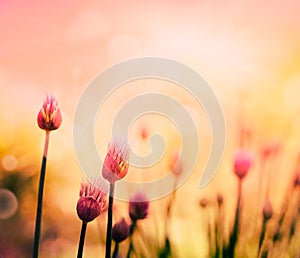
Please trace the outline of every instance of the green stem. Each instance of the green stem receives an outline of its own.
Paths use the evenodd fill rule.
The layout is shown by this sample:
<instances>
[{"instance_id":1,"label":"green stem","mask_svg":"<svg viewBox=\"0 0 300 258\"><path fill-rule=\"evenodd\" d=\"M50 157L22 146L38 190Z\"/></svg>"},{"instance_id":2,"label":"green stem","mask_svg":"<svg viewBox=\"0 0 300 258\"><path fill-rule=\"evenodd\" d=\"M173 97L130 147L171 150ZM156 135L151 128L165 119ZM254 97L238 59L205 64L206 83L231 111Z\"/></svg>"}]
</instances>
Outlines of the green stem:
<instances>
[{"instance_id":1,"label":"green stem","mask_svg":"<svg viewBox=\"0 0 300 258\"><path fill-rule=\"evenodd\" d=\"M108 210L107 230L106 235L106 249L105 258L111 258L111 252L112 234L112 220L113 208L114 190L114 183L110 183L109 203Z\"/></svg>"},{"instance_id":2,"label":"green stem","mask_svg":"<svg viewBox=\"0 0 300 258\"><path fill-rule=\"evenodd\" d=\"M85 237L86 234L87 222L82 221L81 233L80 234L80 239L79 243L78 250L77 258L82 258L84 245Z\"/></svg>"},{"instance_id":3,"label":"green stem","mask_svg":"<svg viewBox=\"0 0 300 258\"><path fill-rule=\"evenodd\" d=\"M44 150L40 175L39 185L38 192L38 200L36 213L35 232L34 239L33 254L32 258L38 258L38 254L40 238L41 227L42 211L43 196L44 186L46 168L47 156L48 149L49 143L50 131L46 131L46 134L44 146Z\"/></svg>"}]
</instances>

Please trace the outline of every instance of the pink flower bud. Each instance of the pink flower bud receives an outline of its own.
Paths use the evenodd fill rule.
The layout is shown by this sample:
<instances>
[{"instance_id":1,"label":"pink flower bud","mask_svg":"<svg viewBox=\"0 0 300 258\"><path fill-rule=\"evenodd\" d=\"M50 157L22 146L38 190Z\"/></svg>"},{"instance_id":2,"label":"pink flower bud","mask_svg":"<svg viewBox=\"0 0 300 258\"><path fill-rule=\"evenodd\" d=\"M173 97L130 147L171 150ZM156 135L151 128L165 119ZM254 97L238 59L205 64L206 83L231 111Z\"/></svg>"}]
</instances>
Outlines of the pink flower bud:
<instances>
[{"instance_id":1,"label":"pink flower bud","mask_svg":"<svg viewBox=\"0 0 300 258\"><path fill-rule=\"evenodd\" d=\"M100 211L101 212L99 203L94 198L89 196L90 197L80 197L77 203L77 212L78 216L82 221L89 222L93 220L100 215Z\"/></svg>"},{"instance_id":2,"label":"pink flower bud","mask_svg":"<svg viewBox=\"0 0 300 258\"><path fill-rule=\"evenodd\" d=\"M85 222L89 222L93 220L100 215L100 213L106 209L106 201L107 199L105 190L99 189L94 186L90 183L82 183L81 186L80 193L80 197L77 203L77 207L76 208L78 216L81 220Z\"/></svg>"},{"instance_id":3,"label":"pink flower bud","mask_svg":"<svg viewBox=\"0 0 300 258\"><path fill-rule=\"evenodd\" d=\"M169 166L170 171L177 177L178 177L182 174L183 170L183 163L180 156L180 152L178 151L174 151L171 158Z\"/></svg>"},{"instance_id":4,"label":"pink flower bud","mask_svg":"<svg viewBox=\"0 0 300 258\"><path fill-rule=\"evenodd\" d=\"M129 147L127 143L128 142L120 142L113 140L115 141L110 142L108 146L108 152L105 158L102 170L102 176L111 183L115 183L116 181L121 179L125 177L127 175L128 171L129 163L128 165L129 153Z\"/></svg>"},{"instance_id":5,"label":"pink flower bud","mask_svg":"<svg viewBox=\"0 0 300 258\"><path fill-rule=\"evenodd\" d=\"M133 196L130 200L129 205L129 213L130 217L132 220L133 221L144 219L148 216L149 202L145 194L141 193L137 193L137 194Z\"/></svg>"},{"instance_id":6,"label":"pink flower bud","mask_svg":"<svg viewBox=\"0 0 300 258\"><path fill-rule=\"evenodd\" d=\"M264 220L268 220L272 217L273 211L272 205L271 204L269 200L266 200L263 207L263 214Z\"/></svg>"},{"instance_id":7,"label":"pink flower bud","mask_svg":"<svg viewBox=\"0 0 300 258\"><path fill-rule=\"evenodd\" d=\"M49 131L58 129L60 126L62 122L62 117L61 112L58 106L58 104L54 96L50 95L52 96L47 95L45 100L44 101L43 105L38 114L37 120L38 124L41 129Z\"/></svg>"},{"instance_id":8,"label":"pink flower bud","mask_svg":"<svg viewBox=\"0 0 300 258\"><path fill-rule=\"evenodd\" d=\"M129 235L130 231L130 227L124 218L122 218L119 222L114 225L112 229L112 239L116 242L121 242L126 239Z\"/></svg>"},{"instance_id":9,"label":"pink flower bud","mask_svg":"<svg viewBox=\"0 0 300 258\"><path fill-rule=\"evenodd\" d=\"M149 135L149 133L147 128L144 124L140 129L140 135L143 140L147 139Z\"/></svg>"},{"instance_id":10,"label":"pink flower bud","mask_svg":"<svg viewBox=\"0 0 300 258\"><path fill-rule=\"evenodd\" d=\"M243 179L246 175L251 167L253 162L253 158L251 153L248 151L244 149L242 149L237 152L236 153L234 159L234 173L241 179Z\"/></svg>"}]
</instances>

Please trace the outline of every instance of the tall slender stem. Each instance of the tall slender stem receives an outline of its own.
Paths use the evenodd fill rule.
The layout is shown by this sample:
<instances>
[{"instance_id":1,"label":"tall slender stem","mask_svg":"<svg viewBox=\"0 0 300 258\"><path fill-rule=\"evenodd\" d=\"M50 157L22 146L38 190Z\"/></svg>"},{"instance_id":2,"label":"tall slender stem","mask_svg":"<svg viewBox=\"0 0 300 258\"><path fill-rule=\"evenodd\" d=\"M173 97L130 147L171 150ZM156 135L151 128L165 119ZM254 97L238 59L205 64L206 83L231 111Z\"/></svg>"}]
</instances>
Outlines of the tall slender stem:
<instances>
[{"instance_id":1,"label":"tall slender stem","mask_svg":"<svg viewBox=\"0 0 300 258\"><path fill-rule=\"evenodd\" d=\"M232 231L229 238L229 243L228 250L226 250L227 254L226 257L234 257L234 253L235 249L238 239L239 228L239 224L241 209L242 190L242 179L239 179L238 182L238 195L236 208L235 215L233 230Z\"/></svg>"},{"instance_id":2,"label":"tall slender stem","mask_svg":"<svg viewBox=\"0 0 300 258\"><path fill-rule=\"evenodd\" d=\"M33 254L32 258L37 258L38 256L39 245L40 239L41 224L42 214L42 210L43 196L44 186L46 167L47 155L49 143L50 133L50 131L46 131L45 141L44 146L44 150L40 175L39 185L38 192L38 198L36 214L35 231L34 239Z\"/></svg>"},{"instance_id":3,"label":"tall slender stem","mask_svg":"<svg viewBox=\"0 0 300 258\"><path fill-rule=\"evenodd\" d=\"M176 187L178 182L178 178L176 176L173 187L173 191L169 200L166 212L165 227L165 238L168 238L169 234L169 221L171 216L172 210L176 197Z\"/></svg>"},{"instance_id":4,"label":"tall slender stem","mask_svg":"<svg viewBox=\"0 0 300 258\"><path fill-rule=\"evenodd\" d=\"M130 241L129 250L128 248L127 256L125 257L130 258L131 254L133 250L133 241L132 237L135 229L136 227L136 222L138 221L134 220L133 220L131 225L130 228L130 233L129 237Z\"/></svg>"},{"instance_id":5,"label":"tall slender stem","mask_svg":"<svg viewBox=\"0 0 300 258\"><path fill-rule=\"evenodd\" d=\"M111 252L112 234L112 218L113 208L114 190L114 183L110 183L109 199L108 214L107 226L106 239L106 251L105 258L111 258Z\"/></svg>"},{"instance_id":6,"label":"tall slender stem","mask_svg":"<svg viewBox=\"0 0 300 258\"><path fill-rule=\"evenodd\" d=\"M116 241L115 246L112 258L117 258L118 254L119 247L119 243L117 242Z\"/></svg>"},{"instance_id":7,"label":"tall slender stem","mask_svg":"<svg viewBox=\"0 0 300 258\"><path fill-rule=\"evenodd\" d=\"M259 242L258 253L258 257L261 257L262 247L263 241L265 237L266 231L266 226L267 220L265 219L263 219L262 230L260 236Z\"/></svg>"},{"instance_id":8,"label":"tall slender stem","mask_svg":"<svg viewBox=\"0 0 300 258\"><path fill-rule=\"evenodd\" d=\"M79 243L78 250L77 258L82 258L84 245L85 238L87 226L87 222L82 221L82 225L81 230Z\"/></svg>"}]
</instances>

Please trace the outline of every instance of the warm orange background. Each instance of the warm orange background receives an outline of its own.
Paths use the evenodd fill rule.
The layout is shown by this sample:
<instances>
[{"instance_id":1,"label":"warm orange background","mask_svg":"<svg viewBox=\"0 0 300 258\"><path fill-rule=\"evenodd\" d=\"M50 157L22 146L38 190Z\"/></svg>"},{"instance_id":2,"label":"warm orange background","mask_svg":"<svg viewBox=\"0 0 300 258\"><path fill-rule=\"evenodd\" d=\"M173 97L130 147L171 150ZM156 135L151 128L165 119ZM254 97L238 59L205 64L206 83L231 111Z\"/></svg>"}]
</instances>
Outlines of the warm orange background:
<instances>
[{"instance_id":1,"label":"warm orange background","mask_svg":"<svg viewBox=\"0 0 300 258\"><path fill-rule=\"evenodd\" d=\"M64 240L53 242L53 252L66 253L64 257L74 257L79 234L80 224L76 217L75 208L81 176L73 150L72 135L72 122L78 100L90 80L106 68L125 59L146 56L154 56L171 58L186 64L198 71L211 85L223 108L227 125L227 145L223 163L218 175L205 190L197 189L198 180L209 151L209 126L201 108L187 96L181 95L180 91L145 83L145 93L151 89L174 95L187 106L198 125L200 137L204 137L203 154L191 179L178 193L178 204L175 211L174 244L186 247L177 252L181 258L191 254L191 248L198 256L207 252L197 245L203 237L198 201L203 196L213 199L218 191L228 197L228 210L230 215L235 198L235 177L231 174L232 156L239 143L241 126L249 131L245 145L253 152L257 159L252 173L245 184L245 195L251 199L256 192L257 181L260 176L259 157L263 145L269 142L279 142L282 147L281 157L273 165L277 171L271 175L271 193L275 207L279 207L282 194L293 173L299 149L300 109L299 99L300 89L300 1L195 1L77 1L16 1L0 0L0 160L9 155L16 156L18 163L13 171L7 171L6 163L1 164L0 178L23 169L25 177L36 176L32 190L37 188L37 174L42 153L44 134L36 125L36 116L46 93L56 94L63 113L63 125L58 131L51 134L48 173L45 197L52 200L50 207L57 209L73 229L63 233ZM111 120L124 100L135 94L143 92L139 87L132 87L132 90L120 89L105 106L102 113L107 124L107 129L98 121L96 126L101 134L95 136L99 146L100 155L105 155ZM28 221L28 234L33 233L35 199L29 200L26 196L23 209ZM161 127L149 126L150 133L170 127L162 122ZM141 123L148 125L157 118L146 117ZM100 252L100 247L91 240L91 247ZM173 146L178 144L178 135L174 134ZM133 128L133 135L138 131L139 123ZM42 250L47 253L47 245Z\"/></svg>"}]
</instances>

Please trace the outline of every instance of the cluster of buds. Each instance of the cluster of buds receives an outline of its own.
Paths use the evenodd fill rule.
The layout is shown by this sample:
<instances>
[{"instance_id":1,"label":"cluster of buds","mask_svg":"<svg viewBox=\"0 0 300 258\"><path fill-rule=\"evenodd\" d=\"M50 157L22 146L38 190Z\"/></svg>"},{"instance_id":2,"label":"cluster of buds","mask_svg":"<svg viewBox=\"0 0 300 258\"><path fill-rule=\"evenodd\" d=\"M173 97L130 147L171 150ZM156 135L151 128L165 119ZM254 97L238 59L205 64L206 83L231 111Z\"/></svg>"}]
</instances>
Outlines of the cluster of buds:
<instances>
[{"instance_id":1,"label":"cluster of buds","mask_svg":"<svg viewBox=\"0 0 300 258\"><path fill-rule=\"evenodd\" d=\"M107 200L107 190L104 189L106 188L100 189L96 187L90 183L85 183L84 181L81 185L80 192L80 197L77 203L77 207L76 208L78 216L83 222L90 222L100 215L100 213L104 211L106 209L107 205L106 206Z\"/></svg>"}]
</instances>

